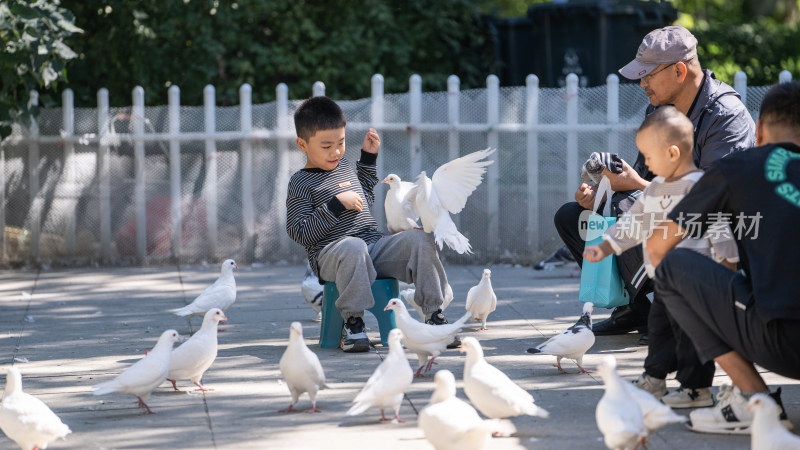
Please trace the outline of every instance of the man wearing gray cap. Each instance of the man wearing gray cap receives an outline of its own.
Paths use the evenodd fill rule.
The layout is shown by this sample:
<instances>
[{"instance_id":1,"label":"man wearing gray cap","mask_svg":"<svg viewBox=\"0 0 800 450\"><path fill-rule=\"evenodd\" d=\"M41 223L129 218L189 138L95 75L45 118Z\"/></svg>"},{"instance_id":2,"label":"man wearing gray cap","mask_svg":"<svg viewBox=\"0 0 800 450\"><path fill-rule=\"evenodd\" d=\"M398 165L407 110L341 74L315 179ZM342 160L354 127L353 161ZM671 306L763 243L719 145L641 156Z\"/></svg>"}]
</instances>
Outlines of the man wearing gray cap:
<instances>
[{"instance_id":1,"label":"man wearing gray cap","mask_svg":"<svg viewBox=\"0 0 800 450\"><path fill-rule=\"evenodd\" d=\"M618 71L628 79L638 80L650 101L646 116L662 105L673 105L691 120L695 128L693 155L695 165L704 171L715 161L731 153L755 146L755 124L735 90L715 78L713 72L701 68L697 55L697 40L687 29L677 26L669 26L651 31L643 40L634 59ZM674 407L706 406L713 402L707 389L711 384L714 372L714 364L701 365L691 342L677 327L672 327L662 303L655 299L651 308L653 285L644 272L641 245L625 252L618 257L618 266L632 300L629 305L616 308L608 319L594 325L594 335L626 334L632 331L649 332L640 342L648 344L648 356L645 362L645 371L638 384L652 383L648 390L662 396L666 394L664 380L667 374L676 370L683 389L670 394L664 401ZM643 155L639 153L632 167L623 160L610 170L605 168L602 174L609 178L613 191L612 206L618 215L627 210L653 177L645 164ZM575 193L576 202L564 204L555 215L554 221L560 236L580 264L585 243L578 232L579 217L582 211L593 208L595 189L584 182Z\"/></svg>"}]
</instances>

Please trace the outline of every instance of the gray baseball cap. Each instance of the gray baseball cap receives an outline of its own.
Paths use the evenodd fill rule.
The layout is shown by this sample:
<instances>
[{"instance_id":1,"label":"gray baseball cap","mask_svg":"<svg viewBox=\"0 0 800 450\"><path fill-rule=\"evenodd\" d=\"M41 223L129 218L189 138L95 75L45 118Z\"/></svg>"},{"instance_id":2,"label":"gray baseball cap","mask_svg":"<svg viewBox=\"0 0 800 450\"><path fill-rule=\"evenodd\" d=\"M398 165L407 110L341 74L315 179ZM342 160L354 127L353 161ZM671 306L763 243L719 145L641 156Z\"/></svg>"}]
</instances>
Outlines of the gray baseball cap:
<instances>
[{"instance_id":1,"label":"gray baseball cap","mask_svg":"<svg viewBox=\"0 0 800 450\"><path fill-rule=\"evenodd\" d=\"M652 31L646 35L638 49L635 59L619 70L620 74L629 79L636 80L646 76L662 64L669 64L688 60L697 56L696 48L697 40L686 28L678 26L668 26Z\"/></svg>"}]
</instances>

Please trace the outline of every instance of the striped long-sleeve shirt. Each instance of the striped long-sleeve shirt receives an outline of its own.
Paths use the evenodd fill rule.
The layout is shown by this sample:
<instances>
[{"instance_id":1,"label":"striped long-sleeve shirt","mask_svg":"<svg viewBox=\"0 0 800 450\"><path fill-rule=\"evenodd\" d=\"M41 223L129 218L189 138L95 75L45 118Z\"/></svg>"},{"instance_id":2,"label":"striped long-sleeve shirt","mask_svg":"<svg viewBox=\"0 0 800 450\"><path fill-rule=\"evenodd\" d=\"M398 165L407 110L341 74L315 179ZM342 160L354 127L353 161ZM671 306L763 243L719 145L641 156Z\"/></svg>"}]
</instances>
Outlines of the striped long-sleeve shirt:
<instances>
[{"instance_id":1,"label":"striped long-sleeve shirt","mask_svg":"<svg viewBox=\"0 0 800 450\"><path fill-rule=\"evenodd\" d=\"M377 223L370 212L374 201L374 187L378 182L375 163L377 155L361 151L361 157L355 169L343 157L336 168L330 171L315 168L298 170L291 178L289 183L286 203L287 209L287 221L286 228L290 237L305 248L314 273L319 277L317 259L321 250L327 245L345 236L361 237L368 245L378 241L382 236L377 227ZM347 210L335 196L344 191L356 191L364 201L362 211Z\"/></svg>"}]
</instances>

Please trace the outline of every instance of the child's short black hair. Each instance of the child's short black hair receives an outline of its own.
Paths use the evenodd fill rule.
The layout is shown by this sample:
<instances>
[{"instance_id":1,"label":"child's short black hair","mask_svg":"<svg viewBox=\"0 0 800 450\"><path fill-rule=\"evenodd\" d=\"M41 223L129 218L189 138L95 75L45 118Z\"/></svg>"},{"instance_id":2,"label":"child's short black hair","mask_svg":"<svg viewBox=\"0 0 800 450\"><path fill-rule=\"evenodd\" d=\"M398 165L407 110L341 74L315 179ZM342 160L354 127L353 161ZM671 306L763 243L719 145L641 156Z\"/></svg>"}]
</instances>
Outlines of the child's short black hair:
<instances>
[{"instance_id":1,"label":"child's short black hair","mask_svg":"<svg viewBox=\"0 0 800 450\"><path fill-rule=\"evenodd\" d=\"M769 125L775 124L796 130L800 130L800 82L788 82L775 85L766 92L761 103L759 117L760 121Z\"/></svg>"},{"instance_id":2,"label":"child's short black hair","mask_svg":"<svg viewBox=\"0 0 800 450\"><path fill-rule=\"evenodd\" d=\"M308 98L299 106L294 115L294 119L297 136L307 142L318 131L336 129L345 127L346 123L345 117L340 107L330 98L323 96Z\"/></svg>"}]
</instances>

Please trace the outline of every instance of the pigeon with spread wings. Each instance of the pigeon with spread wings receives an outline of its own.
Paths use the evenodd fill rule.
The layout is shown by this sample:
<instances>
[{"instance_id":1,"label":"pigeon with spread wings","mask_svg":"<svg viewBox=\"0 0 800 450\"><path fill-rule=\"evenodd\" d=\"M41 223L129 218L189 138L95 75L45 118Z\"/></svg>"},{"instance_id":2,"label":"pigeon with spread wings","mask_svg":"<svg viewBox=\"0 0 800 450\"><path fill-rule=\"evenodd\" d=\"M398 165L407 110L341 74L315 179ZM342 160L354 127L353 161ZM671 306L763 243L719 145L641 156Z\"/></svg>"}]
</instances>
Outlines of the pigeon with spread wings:
<instances>
[{"instance_id":1,"label":"pigeon with spread wings","mask_svg":"<svg viewBox=\"0 0 800 450\"><path fill-rule=\"evenodd\" d=\"M433 233L436 244L442 249L444 244L461 254L471 253L471 247L467 238L458 231L450 215L459 213L464 207L468 198L481 183L487 166L494 162L485 160L496 149L487 149L468 154L448 162L437 168L432 177L428 177L424 171L419 174L415 182L402 181L396 174L390 174L381 181L390 185L384 205L388 229L392 234L418 227L418 221L422 222L422 229L427 233Z\"/></svg>"}]
</instances>

